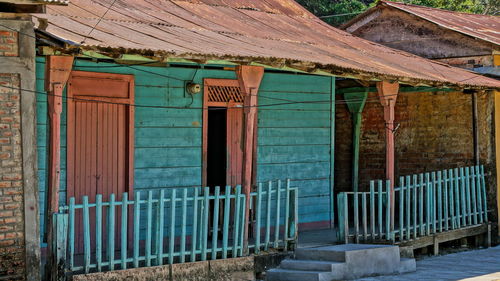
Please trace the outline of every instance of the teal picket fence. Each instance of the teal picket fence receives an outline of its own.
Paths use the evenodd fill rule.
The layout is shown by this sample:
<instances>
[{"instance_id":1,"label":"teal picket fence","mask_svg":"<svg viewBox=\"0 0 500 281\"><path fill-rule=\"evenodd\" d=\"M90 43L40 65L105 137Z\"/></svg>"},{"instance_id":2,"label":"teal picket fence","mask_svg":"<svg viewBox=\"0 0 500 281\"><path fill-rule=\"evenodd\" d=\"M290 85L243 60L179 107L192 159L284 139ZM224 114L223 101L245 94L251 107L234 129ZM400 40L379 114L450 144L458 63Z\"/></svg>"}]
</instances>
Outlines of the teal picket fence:
<instances>
[{"instance_id":1,"label":"teal picket fence","mask_svg":"<svg viewBox=\"0 0 500 281\"><path fill-rule=\"evenodd\" d=\"M487 201L485 175L483 166L472 166L401 177L394 189L394 219L391 215L390 203L391 197L389 181L370 181L370 192L343 192L338 194L337 203L339 224L338 235L339 240L346 243L353 242L358 243L378 240L405 241L437 233L485 223L488 221ZM394 220L394 228L390 225Z\"/></svg>"},{"instance_id":2,"label":"teal picket fence","mask_svg":"<svg viewBox=\"0 0 500 281\"><path fill-rule=\"evenodd\" d=\"M81 272L86 273L169 264L239 257L271 248L286 248L296 244L298 221L298 189L286 181L271 181L264 184L259 184L256 191L250 194L250 207L249 236L246 248L244 248L246 197L242 192L240 186L220 188L185 188L140 192L135 192L132 199L126 192L118 197L112 193L106 203L102 195L97 195L94 202L89 202L88 196L82 196L82 204L75 203L75 198L70 198L68 206L61 207L59 213L55 214L56 232L55 254L59 256L56 260L63 260L66 272Z\"/></svg>"}]
</instances>

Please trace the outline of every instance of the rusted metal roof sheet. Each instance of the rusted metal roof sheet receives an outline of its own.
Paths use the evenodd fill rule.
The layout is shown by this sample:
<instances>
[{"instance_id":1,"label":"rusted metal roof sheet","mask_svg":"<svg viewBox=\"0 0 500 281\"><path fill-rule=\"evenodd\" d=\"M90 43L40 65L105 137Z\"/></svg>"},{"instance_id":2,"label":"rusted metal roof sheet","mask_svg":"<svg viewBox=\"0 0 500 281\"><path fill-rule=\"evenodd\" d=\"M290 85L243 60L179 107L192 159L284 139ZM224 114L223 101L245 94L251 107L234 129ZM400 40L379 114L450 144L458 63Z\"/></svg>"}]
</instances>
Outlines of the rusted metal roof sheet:
<instances>
[{"instance_id":1,"label":"rusted metal roof sheet","mask_svg":"<svg viewBox=\"0 0 500 281\"><path fill-rule=\"evenodd\" d=\"M389 1L380 1L378 5L393 7L414 15L448 29L458 32L498 45L500 45L500 17L486 15L457 12L421 6Z\"/></svg>"},{"instance_id":2,"label":"rusted metal roof sheet","mask_svg":"<svg viewBox=\"0 0 500 281\"><path fill-rule=\"evenodd\" d=\"M25 4L48 4L67 5L69 2L69 0L1 0L0 2L5 3L20 4L24 5Z\"/></svg>"},{"instance_id":3,"label":"rusted metal roof sheet","mask_svg":"<svg viewBox=\"0 0 500 281\"><path fill-rule=\"evenodd\" d=\"M461 69L455 68L383 46L351 35L328 25L291 0L117 0L107 13L106 10L113 1L105 0L72 0L67 7L57 6L47 7L47 14L35 14L34 18L45 18L49 23L45 31L56 37L79 45L98 22L96 28L80 47L104 51L111 50L128 53L195 59L223 59L243 63L254 62L272 65L289 66L308 71L321 70L338 75L349 76L368 80L381 79L396 79L404 83L417 84L487 88L500 88L500 82ZM99 22L99 18L106 12L105 17Z\"/></svg>"}]
</instances>

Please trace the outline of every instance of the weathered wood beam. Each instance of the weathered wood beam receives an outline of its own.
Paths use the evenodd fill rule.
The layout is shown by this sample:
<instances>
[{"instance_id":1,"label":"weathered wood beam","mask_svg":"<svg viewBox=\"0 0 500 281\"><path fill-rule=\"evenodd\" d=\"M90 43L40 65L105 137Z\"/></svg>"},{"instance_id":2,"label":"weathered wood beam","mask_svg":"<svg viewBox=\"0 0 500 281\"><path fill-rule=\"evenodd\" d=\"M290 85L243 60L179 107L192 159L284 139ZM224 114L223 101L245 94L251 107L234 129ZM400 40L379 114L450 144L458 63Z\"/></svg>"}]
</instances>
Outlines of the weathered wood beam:
<instances>
[{"instance_id":1,"label":"weathered wood beam","mask_svg":"<svg viewBox=\"0 0 500 281\"><path fill-rule=\"evenodd\" d=\"M488 224L481 224L483 225L470 226L454 230L438 233L431 235L424 236L417 239L404 242L399 244L400 247L404 247L409 246L413 247L413 249L417 249L429 246L434 245L434 243L441 243L455 240L467 237L470 237L478 235L487 234L489 229Z\"/></svg>"},{"instance_id":2,"label":"weathered wood beam","mask_svg":"<svg viewBox=\"0 0 500 281\"><path fill-rule=\"evenodd\" d=\"M248 242L250 199L250 194L252 186L252 182L254 162L256 161L255 156L257 141L256 137L257 127L257 95L264 73L264 67L256 66L241 65L236 67L236 72L239 84L244 97L244 133L244 146L243 157L244 161L243 166L243 187L246 198L245 224L244 233L244 245L245 252L248 252Z\"/></svg>"},{"instance_id":3,"label":"weathered wood beam","mask_svg":"<svg viewBox=\"0 0 500 281\"><path fill-rule=\"evenodd\" d=\"M48 231L47 235L48 249L53 249L54 238L53 227L53 214L58 212L59 207L60 169L60 140L61 118L63 100L62 97L64 88L69 78L71 71L74 57L70 56L48 56L46 64L45 81L45 89L48 94L48 109L50 122L49 135L48 176L47 199L47 211L46 215L47 221L46 228ZM49 251L48 256L47 270L53 280L57 280L58 267L58 263L53 251Z\"/></svg>"},{"instance_id":4,"label":"weathered wood beam","mask_svg":"<svg viewBox=\"0 0 500 281\"><path fill-rule=\"evenodd\" d=\"M479 138L478 117L478 104L477 100L478 98L477 91L473 91L471 95L472 104L472 117L473 139L474 162L475 165L480 165L480 157Z\"/></svg>"},{"instance_id":5,"label":"weathered wood beam","mask_svg":"<svg viewBox=\"0 0 500 281\"><path fill-rule=\"evenodd\" d=\"M49 206L48 210L53 213L58 211L58 196L60 176L60 127L62 107L62 100L63 90L69 77L72 68L73 60L73 56L48 56L47 59L45 77L45 89L48 93L48 109L50 121L49 154L49 175L48 182Z\"/></svg>"},{"instance_id":6,"label":"weathered wood beam","mask_svg":"<svg viewBox=\"0 0 500 281\"><path fill-rule=\"evenodd\" d=\"M335 89L336 83L336 77L331 77L330 94L330 155L330 208L331 208L330 212L331 216L330 223L330 228L334 229L335 225L335 196L335 148L336 150L335 143L335 130L336 114L335 116L336 110L336 87Z\"/></svg>"},{"instance_id":7,"label":"weathered wood beam","mask_svg":"<svg viewBox=\"0 0 500 281\"><path fill-rule=\"evenodd\" d=\"M359 21L357 20L358 18L355 20L354 19L350 21L344 26L346 31L350 33L352 33L375 19L381 15L381 11L379 7L374 7L371 13L364 13L363 15L357 16L359 17Z\"/></svg>"},{"instance_id":8,"label":"weathered wood beam","mask_svg":"<svg viewBox=\"0 0 500 281\"><path fill-rule=\"evenodd\" d=\"M426 92L438 92L440 91L447 92L460 91L450 88L445 88L431 87L421 86L419 87L401 87L399 91L401 93L405 93ZM339 94L354 93L365 91L363 90L367 87L352 87L350 88L346 88L338 89L335 91ZM378 91L376 87L368 87L368 92L373 93L377 93Z\"/></svg>"},{"instance_id":9,"label":"weathered wood beam","mask_svg":"<svg viewBox=\"0 0 500 281\"><path fill-rule=\"evenodd\" d=\"M395 149L394 134L395 128L394 124L395 114L395 106L399 90L399 83L395 82L383 81L377 83L377 88L380 101L384 109L386 147L386 179L390 179L391 197L391 230L394 230L394 218L395 198L394 194L395 172Z\"/></svg>"},{"instance_id":10,"label":"weathered wood beam","mask_svg":"<svg viewBox=\"0 0 500 281\"><path fill-rule=\"evenodd\" d=\"M500 223L500 130L496 129L495 132L495 150L496 158L495 156L496 162L496 189L497 215L499 225ZM494 91L494 110L495 126L497 129L500 124L500 91ZM497 234L500 236L500 227Z\"/></svg>"}]
</instances>

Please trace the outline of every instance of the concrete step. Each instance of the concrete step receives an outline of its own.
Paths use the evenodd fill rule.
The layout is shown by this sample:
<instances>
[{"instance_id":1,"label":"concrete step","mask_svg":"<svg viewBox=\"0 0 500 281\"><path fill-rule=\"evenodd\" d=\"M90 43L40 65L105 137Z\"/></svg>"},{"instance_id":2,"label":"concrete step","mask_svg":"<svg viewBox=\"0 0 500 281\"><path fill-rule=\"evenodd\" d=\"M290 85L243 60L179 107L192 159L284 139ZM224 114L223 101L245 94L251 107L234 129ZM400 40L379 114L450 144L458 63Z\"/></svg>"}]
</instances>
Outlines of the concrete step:
<instances>
[{"instance_id":1,"label":"concrete step","mask_svg":"<svg viewBox=\"0 0 500 281\"><path fill-rule=\"evenodd\" d=\"M366 276L381 275L387 275L399 273L400 263L400 252L398 246L388 245L349 244L339 245L345 252L348 270L345 276L348 279L354 279Z\"/></svg>"},{"instance_id":2,"label":"concrete step","mask_svg":"<svg viewBox=\"0 0 500 281\"><path fill-rule=\"evenodd\" d=\"M324 261L341 262L345 262L345 252L342 252L331 249L331 248L336 246L325 246L327 247L307 248L299 248L295 250L295 258L299 260L307 260Z\"/></svg>"},{"instance_id":3,"label":"concrete step","mask_svg":"<svg viewBox=\"0 0 500 281\"><path fill-rule=\"evenodd\" d=\"M287 259L281 262L280 268L274 269L268 271L266 280L273 281L281 280L285 281L289 280L320 281L355 279L368 276L387 275L410 272L416 271L416 263L414 258L400 258L399 246L387 245L348 244L338 245L309 248L300 248L295 251L295 260Z\"/></svg>"},{"instance_id":4,"label":"concrete step","mask_svg":"<svg viewBox=\"0 0 500 281\"><path fill-rule=\"evenodd\" d=\"M400 261L399 273L402 274L402 273L415 272L416 270L416 262L414 258L401 258Z\"/></svg>"},{"instance_id":5,"label":"concrete step","mask_svg":"<svg viewBox=\"0 0 500 281\"><path fill-rule=\"evenodd\" d=\"M317 271L334 272L339 271L344 272L346 268L346 264L341 262L322 261L306 260L298 260L286 259L281 262L280 268L285 269L297 270L310 271Z\"/></svg>"},{"instance_id":6,"label":"concrete step","mask_svg":"<svg viewBox=\"0 0 500 281\"><path fill-rule=\"evenodd\" d=\"M337 262L346 262L351 263L361 259L373 258L378 261L381 257L389 263L394 264L399 264L400 255L398 246L386 245L353 244L343 244L341 245L337 245L320 247L310 248L300 248L295 251L296 259L305 260L330 261Z\"/></svg>"},{"instance_id":7,"label":"concrete step","mask_svg":"<svg viewBox=\"0 0 500 281\"><path fill-rule=\"evenodd\" d=\"M333 280L330 272L318 271L304 271L276 268L278 269L271 269L266 272L266 281L329 281Z\"/></svg>"},{"instance_id":8,"label":"concrete step","mask_svg":"<svg viewBox=\"0 0 500 281\"><path fill-rule=\"evenodd\" d=\"M268 271L266 280L274 281L281 280L305 280L303 281L314 280L328 281L335 280L346 280L355 279L368 276L387 275L416 271L416 265L415 260L410 258L400 258L399 246L387 245L345 244L343 245L338 245L309 248L300 248L295 251L295 260L287 259L282 261L279 269L273 269Z\"/></svg>"}]
</instances>

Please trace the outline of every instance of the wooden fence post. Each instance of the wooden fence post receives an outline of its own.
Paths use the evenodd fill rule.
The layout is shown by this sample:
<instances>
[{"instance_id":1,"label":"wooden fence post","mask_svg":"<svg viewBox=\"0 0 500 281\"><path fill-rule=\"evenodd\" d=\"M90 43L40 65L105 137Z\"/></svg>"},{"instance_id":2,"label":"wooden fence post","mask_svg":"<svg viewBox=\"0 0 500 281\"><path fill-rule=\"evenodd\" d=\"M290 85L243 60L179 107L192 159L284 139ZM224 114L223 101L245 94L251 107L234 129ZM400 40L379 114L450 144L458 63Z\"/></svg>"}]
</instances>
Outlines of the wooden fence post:
<instances>
[{"instance_id":1,"label":"wooden fence post","mask_svg":"<svg viewBox=\"0 0 500 281\"><path fill-rule=\"evenodd\" d=\"M338 241L344 241L347 245L348 241L349 233L348 234L349 229L348 222L348 199L347 201L348 196L347 193L339 193L337 197L338 203L337 201L338 212L337 210L338 216L338 222L339 226L338 235Z\"/></svg>"},{"instance_id":2,"label":"wooden fence post","mask_svg":"<svg viewBox=\"0 0 500 281\"><path fill-rule=\"evenodd\" d=\"M51 262L50 269L51 269L50 276L50 281L62 281L66 280L66 248L67 244L68 224L68 214L55 213L53 216L52 232L54 235L54 241L52 244L52 254L54 258Z\"/></svg>"},{"instance_id":3,"label":"wooden fence post","mask_svg":"<svg viewBox=\"0 0 500 281\"><path fill-rule=\"evenodd\" d=\"M298 217L298 189L291 189L291 192L293 192L293 197L292 195L290 199L294 201L291 205L290 211L293 215L293 220L291 220L289 224L290 226L290 237L293 237L293 241L292 251L293 249L294 251L297 246L298 242L298 222L299 224Z\"/></svg>"}]
</instances>

